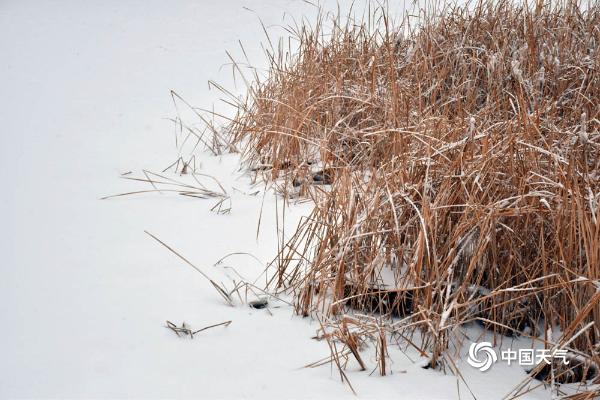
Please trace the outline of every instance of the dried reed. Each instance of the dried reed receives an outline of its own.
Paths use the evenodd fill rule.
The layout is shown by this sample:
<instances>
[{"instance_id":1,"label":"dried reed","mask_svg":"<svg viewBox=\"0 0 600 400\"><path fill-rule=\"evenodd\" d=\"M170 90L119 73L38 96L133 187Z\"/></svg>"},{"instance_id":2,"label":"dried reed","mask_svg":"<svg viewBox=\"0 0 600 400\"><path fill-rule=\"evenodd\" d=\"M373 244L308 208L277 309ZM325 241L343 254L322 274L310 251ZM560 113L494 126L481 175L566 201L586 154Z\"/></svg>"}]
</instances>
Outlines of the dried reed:
<instances>
[{"instance_id":1,"label":"dried reed","mask_svg":"<svg viewBox=\"0 0 600 400\"><path fill-rule=\"evenodd\" d=\"M335 334L325 336L333 349L336 341L344 345L339 354L352 355L364 369L358 346L368 337L377 345L379 373L386 372L386 334L402 336L429 358L428 367L457 370L447 352L450 342L458 340L453 333L463 324L476 321L501 335L529 335L549 348L561 346L600 365L600 208L600 143L600 7L596 0L583 6L573 1L519 5L503 0L441 7L434 5L420 12L417 21L407 16L394 24L384 7L371 9L365 20L320 17L315 24L290 28L298 49L280 47L268 53L271 65L267 78L253 85L228 128L234 145L244 149L245 160L253 171L279 183L288 196L296 191L315 200L315 208L273 262L278 271L271 279L272 287L294 293L297 312L303 315L319 313L335 322ZM390 317L383 326L380 318L355 332L348 331L348 307ZM410 340L415 333L421 334L419 344ZM340 356L331 356L340 367Z\"/></svg>"}]
</instances>

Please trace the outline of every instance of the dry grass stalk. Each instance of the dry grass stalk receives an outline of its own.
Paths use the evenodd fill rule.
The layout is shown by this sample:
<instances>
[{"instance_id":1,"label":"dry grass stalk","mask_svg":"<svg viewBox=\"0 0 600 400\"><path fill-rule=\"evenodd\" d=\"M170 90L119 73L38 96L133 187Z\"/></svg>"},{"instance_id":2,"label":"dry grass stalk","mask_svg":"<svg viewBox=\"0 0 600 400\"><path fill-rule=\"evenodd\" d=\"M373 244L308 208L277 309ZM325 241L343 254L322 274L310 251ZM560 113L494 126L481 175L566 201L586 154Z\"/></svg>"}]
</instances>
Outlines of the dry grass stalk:
<instances>
[{"instance_id":1,"label":"dry grass stalk","mask_svg":"<svg viewBox=\"0 0 600 400\"><path fill-rule=\"evenodd\" d=\"M191 329L191 327L184 322L179 326L172 322L167 320L165 327L171 330L179 337L181 337L181 335L188 336L193 339L195 334L199 333L205 330L220 326L225 326L225 327L229 326L232 322L231 320L207 326L203 328L196 330Z\"/></svg>"},{"instance_id":2,"label":"dry grass stalk","mask_svg":"<svg viewBox=\"0 0 600 400\"><path fill-rule=\"evenodd\" d=\"M193 264L186 258L178 252L161 240L154 235L148 232L149 231L144 231L146 234L163 246L203 276L207 280L208 280L215 289L228 305L233 306L233 300L230 292L228 292L224 285L217 283L204 272L199 268Z\"/></svg>"}]
</instances>

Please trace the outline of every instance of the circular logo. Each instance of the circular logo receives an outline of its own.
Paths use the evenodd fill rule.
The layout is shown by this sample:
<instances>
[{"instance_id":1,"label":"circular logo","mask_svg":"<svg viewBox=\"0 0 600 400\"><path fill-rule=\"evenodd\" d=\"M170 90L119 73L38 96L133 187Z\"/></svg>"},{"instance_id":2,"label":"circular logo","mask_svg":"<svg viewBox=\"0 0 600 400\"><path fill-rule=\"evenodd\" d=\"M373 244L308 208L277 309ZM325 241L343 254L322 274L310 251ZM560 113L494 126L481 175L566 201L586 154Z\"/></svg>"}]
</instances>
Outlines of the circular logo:
<instances>
[{"instance_id":1,"label":"circular logo","mask_svg":"<svg viewBox=\"0 0 600 400\"><path fill-rule=\"evenodd\" d=\"M488 370L497 360L497 355L490 342L483 342L479 343L471 343L469 350L468 358L467 362L472 366L478 369L483 372Z\"/></svg>"}]
</instances>

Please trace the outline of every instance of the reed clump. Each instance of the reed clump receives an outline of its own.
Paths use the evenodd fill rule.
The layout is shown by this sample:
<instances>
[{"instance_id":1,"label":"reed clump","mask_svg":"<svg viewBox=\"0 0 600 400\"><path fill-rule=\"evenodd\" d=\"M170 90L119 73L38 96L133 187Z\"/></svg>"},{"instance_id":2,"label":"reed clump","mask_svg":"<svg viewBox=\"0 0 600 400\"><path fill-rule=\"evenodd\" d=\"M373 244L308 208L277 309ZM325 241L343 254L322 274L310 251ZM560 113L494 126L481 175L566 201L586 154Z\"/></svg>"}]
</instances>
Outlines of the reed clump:
<instances>
[{"instance_id":1,"label":"reed clump","mask_svg":"<svg viewBox=\"0 0 600 400\"><path fill-rule=\"evenodd\" d=\"M298 48L269 51L271 67L265 80L258 80L228 128L235 144L245 149L246 160L252 169L279 183L288 196L298 191L316 202L312 215L305 220L274 262L277 271L270 284L295 293L297 313L308 315L317 311L334 321L352 308L378 315L376 329L371 332L401 333L404 338L419 332L420 342L410 341L429 357L429 367L445 368L453 364L445 351L465 323L477 322L501 335L529 335L549 348L563 346L574 354L600 365L600 7L597 1L583 5L571 1L545 2L527 6L506 1L483 1L462 7L451 5L420 10L418 17L393 20L383 8L369 10L364 20L322 17L313 25L290 28ZM313 184L327 173L326 186Z\"/></svg>"}]
</instances>

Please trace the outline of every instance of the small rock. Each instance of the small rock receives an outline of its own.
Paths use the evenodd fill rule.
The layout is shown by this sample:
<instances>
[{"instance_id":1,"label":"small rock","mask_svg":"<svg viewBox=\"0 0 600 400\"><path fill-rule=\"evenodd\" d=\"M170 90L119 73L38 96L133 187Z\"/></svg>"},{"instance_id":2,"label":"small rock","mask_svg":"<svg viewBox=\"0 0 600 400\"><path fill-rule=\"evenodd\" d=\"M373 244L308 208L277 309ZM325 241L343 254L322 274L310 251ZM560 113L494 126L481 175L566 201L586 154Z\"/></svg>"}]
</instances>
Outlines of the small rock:
<instances>
[{"instance_id":1,"label":"small rock","mask_svg":"<svg viewBox=\"0 0 600 400\"><path fill-rule=\"evenodd\" d=\"M252 308L257 309L263 309L267 307L268 306L268 302L266 298L262 298L254 301L249 302L249 306Z\"/></svg>"},{"instance_id":2,"label":"small rock","mask_svg":"<svg viewBox=\"0 0 600 400\"><path fill-rule=\"evenodd\" d=\"M320 184L329 185L333 183L333 173L330 169L326 169L321 171L316 172L313 176L313 182L316 183Z\"/></svg>"}]
</instances>

